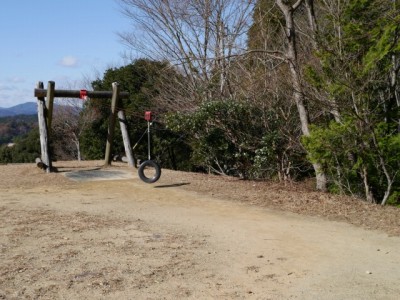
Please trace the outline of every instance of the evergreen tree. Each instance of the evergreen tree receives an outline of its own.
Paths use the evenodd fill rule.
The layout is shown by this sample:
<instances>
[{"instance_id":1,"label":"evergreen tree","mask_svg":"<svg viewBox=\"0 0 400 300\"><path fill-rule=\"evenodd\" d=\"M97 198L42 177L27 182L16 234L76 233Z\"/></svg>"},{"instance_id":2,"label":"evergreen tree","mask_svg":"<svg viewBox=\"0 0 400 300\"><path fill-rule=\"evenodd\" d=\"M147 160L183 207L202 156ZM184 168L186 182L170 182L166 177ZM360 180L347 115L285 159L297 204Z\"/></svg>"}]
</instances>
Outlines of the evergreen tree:
<instances>
[{"instance_id":1,"label":"evergreen tree","mask_svg":"<svg viewBox=\"0 0 400 300\"><path fill-rule=\"evenodd\" d=\"M155 118L153 125L153 151L164 167L188 169L187 163L189 152L184 141L175 134L165 129L161 122L165 109L164 103L157 102L159 92L159 88L162 84L161 79L165 78L166 72L172 76L169 77L177 76L173 71L169 69L167 63L151 61L144 59L139 59L128 65L118 68L108 69L105 73L103 79L98 79L92 83L94 90L109 90L113 82L118 82L121 91L127 91L130 95L129 99L124 99L118 103L117 110L122 110L126 113L128 131L133 145L141 138L147 127L147 123L144 119L144 115L145 111L152 111ZM97 116L92 124L83 134L83 138L81 143L83 155L88 159L99 159L103 158L106 141L111 102L110 100L98 99L91 99L85 106L84 110L95 110ZM124 153L124 148L121 133L117 122L113 145L113 153L117 154ZM146 139L143 139L139 145L135 148L135 153L144 158L147 152Z\"/></svg>"},{"instance_id":2,"label":"evergreen tree","mask_svg":"<svg viewBox=\"0 0 400 300\"><path fill-rule=\"evenodd\" d=\"M310 153L311 160L322 162L330 174L333 184L333 188L357 194L363 194L368 201L385 204L387 202L395 203L399 201L399 192L400 184L398 176L399 162L399 110L398 91L399 65L398 61L400 52L399 39L400 21L400 13L393 1L387 0L353 0L344 2L340 14L330 15L326 18L325 29L319 37L321 47L318 55L322 63L322 69L310 71L309 78L314 85L323 90L336 102L342 119L340 123L314 129L310 139L305 139L305 144Z\"/></svg>"},{"instance_id":3,"label":"evergreen tree","mask_svg":"<svg viewBox=\"0 0 400 300\"><path fill-rule=\"evenodd\" d=\"M24 136L19 137L14 140L14 146L10 147L5 145L0 148L0 163L33 163L37 157L40 157L40 149L39 132L38 128L34 128L28 133Z\"/></svg>"}]
</instances>

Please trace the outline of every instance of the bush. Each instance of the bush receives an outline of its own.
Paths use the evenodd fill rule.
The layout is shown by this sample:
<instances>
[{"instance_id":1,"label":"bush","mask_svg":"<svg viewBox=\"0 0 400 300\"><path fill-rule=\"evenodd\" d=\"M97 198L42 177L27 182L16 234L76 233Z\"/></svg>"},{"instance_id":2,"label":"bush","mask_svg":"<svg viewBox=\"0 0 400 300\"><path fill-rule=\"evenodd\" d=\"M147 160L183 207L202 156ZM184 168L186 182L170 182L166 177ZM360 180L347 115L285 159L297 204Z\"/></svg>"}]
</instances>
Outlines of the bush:
<instances>
[{"instance_id":1,"label":"bush","mask_svg":"<svg viewBox=\"0 0 400 300\"><path fill-rule=\"evenodd\" d=\"M381 202L389 188L390 192L388 203L399 204L400 182L397 175L400 165L400 137L395 128L391 128L387 123L379 123L372 127L367 126L358 119L349 118L342 123L331 122L327 128L312 126L310 137L303 137L303 143L309 154L309 159L322 165L330 180L330 190L334 192L355 194L375 202ZM391 187L386 176L389 176L393 182Z\"/></svg>"},{"instance_id":2,"label":"bush","mask_svg":"<svg viewBox=\"0 0 400 300\"><path fill-rule=\"evenodd\" d=\"M183 132L187 134L189 144L192 150L191 163L199 169L219 174L235 176L251 179L270 178L288 179L300 177L307 164L304 153L291 142L291 138L280 134L284 125L277 115L271 111L264 111L259 107L243 101L210 101L202 104L195 112L188 114L177 113L168 115L166 122L168 127L177 132Z\"/></svg>"}]
</instances>

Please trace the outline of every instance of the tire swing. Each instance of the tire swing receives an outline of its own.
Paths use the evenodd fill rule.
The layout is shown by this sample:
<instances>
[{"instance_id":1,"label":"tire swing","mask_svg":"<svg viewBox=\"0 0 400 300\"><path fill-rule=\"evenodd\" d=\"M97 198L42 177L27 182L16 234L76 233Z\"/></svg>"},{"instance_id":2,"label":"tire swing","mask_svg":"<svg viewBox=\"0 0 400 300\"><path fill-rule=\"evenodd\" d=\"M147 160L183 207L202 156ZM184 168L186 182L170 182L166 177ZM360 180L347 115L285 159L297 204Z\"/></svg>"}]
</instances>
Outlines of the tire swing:
<instances>
[{"instance_id":1,"label":"tire swing","mask_svg":"<svg viewBox=\"0 0 400 300\"><path fill-rule=\"evenodd\" d=\"M152 117L151 112L147 111L146 113L145 111L145 120L147 121L148 125L147 131L148 139L148 160L143 161L140 165L138 169L138 175L141 180L146 183L154 183L159 180L159 179L161 175L161 168L159 164L155 161L151 159L151 138L150 131L151 121Z\"/></svg>"},{"instance_id":2,"label":"tire swing","mask_svg":"<svg viewBox=\"0 0 400 300\"><path fill-rule=\"evenodd\" d=\"M140 164L140 165L138 169L138 173L139 177L143 182L148 183L154 183L159 180L159 179L161 175L161 168L155 161L151 160L147 160Z\"/></svg>"}]
</instances>

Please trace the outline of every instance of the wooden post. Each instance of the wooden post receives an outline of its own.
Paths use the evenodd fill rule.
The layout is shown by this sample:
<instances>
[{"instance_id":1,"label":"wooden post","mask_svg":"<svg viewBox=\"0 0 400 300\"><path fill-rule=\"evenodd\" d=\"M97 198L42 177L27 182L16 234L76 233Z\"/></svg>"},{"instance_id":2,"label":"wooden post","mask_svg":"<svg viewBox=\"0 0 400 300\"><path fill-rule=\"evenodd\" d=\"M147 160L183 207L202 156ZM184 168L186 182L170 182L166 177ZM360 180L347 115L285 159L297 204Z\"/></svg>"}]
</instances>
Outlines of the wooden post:
<instances>
[{"instance_id":1,"label":"wooden post","mask_svg":"<svg viewBox=\"0 0 400 300\"><path fill-rule=\"evenodd\" d=\"M105 166L107 166L111 165L111 155L112 145L114 134L115 127L116 113L116 108L119 96L119 86L117 82L113 82L115 83L112 83L112 93L111 110L109 120L108 132L107 139L105 155Z\"/></svg>"},{"instance_id":2,"label":"wooden post","mask_svg":"<svg viewBox=\"0 0 400 300\"><path fill-rule=\"evenodd\" d=\"M38 106L38 122L40 135L41 153L41 159L45 167L47 173L51 173L51 161L49 151L49 143L47 126L46 119L46 112L45 101L44 97L38 97L38 102L37 100ZM38 82L38 88L43 88L43 82Z\"/></svg>"},{"instance_id":3,"label":"wooden post","mask_svg":"<svg viewBox=\"0 0 400 300\"><path fill-rule=\"evenodd\" d=\"M47 114L47 125L49 138L51 135L51 129L53 110L54 96L55 86L55 82L53 81L49 81L48 84L46 100Z\"/></svg>"},{"instance_id":4,"label":"wooden post","mask_svg":"<svg viewBox=\"0 0 400 300\"><path fill-rule=\"evenodd\" d=\"M131 145L127 128L127 122L125 114L123 110L119 110L118 113L118 117L119 121L125 149L125 154L127 158L128 162L129 167L133 167L135 166L134 162L133 153Z\"/></svg>"}]
</instances>

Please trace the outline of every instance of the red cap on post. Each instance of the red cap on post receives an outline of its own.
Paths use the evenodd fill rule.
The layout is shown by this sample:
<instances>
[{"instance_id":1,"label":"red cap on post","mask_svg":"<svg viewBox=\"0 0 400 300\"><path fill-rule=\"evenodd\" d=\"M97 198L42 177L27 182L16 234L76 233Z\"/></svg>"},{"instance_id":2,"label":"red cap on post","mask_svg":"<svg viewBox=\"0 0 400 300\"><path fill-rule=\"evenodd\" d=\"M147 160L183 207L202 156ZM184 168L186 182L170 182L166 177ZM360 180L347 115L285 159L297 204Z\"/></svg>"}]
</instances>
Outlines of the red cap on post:
<instances>
[{"instance_id":1,"label":"red cap on post","mask_svg":"<svg viewBox=\"0 0 400 300\"><path fill-rule=\"evenodd\" d=\"M87 90L80 90L80 98L84 100L88 99L87 98Z\"/></svg>"},{"instance_id":2,"label":"red cap on post","mask_svg":"<svg viewBox=\"0 0 400 300\"><path fill-rule=\"evenodd\" d=\"M145 114L145 120L149 122L152 120L152 115L151 111L146 111Z\"/></svg>"}]
</instances>

